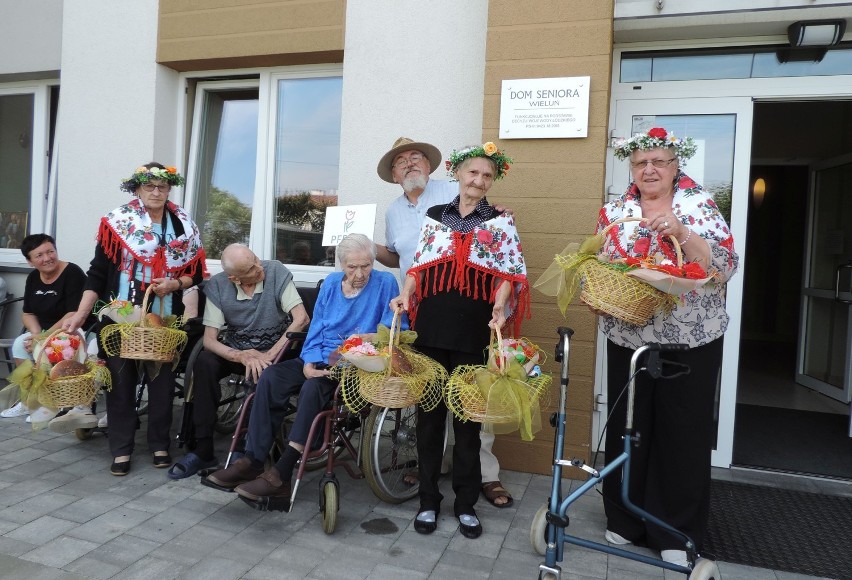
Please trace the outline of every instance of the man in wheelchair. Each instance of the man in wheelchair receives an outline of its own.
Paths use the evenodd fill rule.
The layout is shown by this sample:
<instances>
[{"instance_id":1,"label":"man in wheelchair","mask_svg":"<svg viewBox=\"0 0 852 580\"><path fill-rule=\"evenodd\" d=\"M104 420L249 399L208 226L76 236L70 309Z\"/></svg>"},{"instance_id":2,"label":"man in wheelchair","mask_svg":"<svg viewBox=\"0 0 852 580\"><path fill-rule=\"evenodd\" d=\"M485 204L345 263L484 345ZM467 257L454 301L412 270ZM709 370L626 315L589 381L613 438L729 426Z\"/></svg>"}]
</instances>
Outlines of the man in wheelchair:
<instances>
[{"instance_id":1,"label":"man in wheelchair","mask_svg":"<svg viewBox=\"0 0 852 580\"><path fill-rule=\"evenodd\" d=\"M372 270L376 255L373 243L363 234L350 234L339 243L337 252L343 271L330 274L320 288L311 323L299 358L288 360L271 366L262 374L258 383L249 422L245 455L228 467L210 474L204 483L213 487L235 491L247 501L261 503L265 508L285 510L289 505L293 470L304 449L313 419L328 405L338 384L330 377L329 358L346 337L356 333L367 334L374 333L378 324L391 325L392 314L387 305L398 292L397 280L390 273ZM291 396L300 392L295 420L289 435L289 444L276 465L264 471L265 460L270 451Z\"/></svg>"},{"instance_id":2,"label":"man in wheelchair","mask_svg":"<svg viewBox=\"0 0 852 580\"><path fill-rule=\"evenodd\" d=\"M203 342L204 350L200 352L192 368L192 418L196 443L194 452L188 453L169 469L169 478L180 479L196 474L199 469L216 467L218 463L213 450L213 438L218 402L217 385L221 379L231 374L244 373L247 381L256 382L274 361L287 342L287 333L301 331L309 324L309 317L294 284L291 272L279 261L261 261L246 245L232 244L225 248L221 256L222 272L213 276L203 287L207 299L203 319L204 331Z\"/></svg>"}]
</instances>

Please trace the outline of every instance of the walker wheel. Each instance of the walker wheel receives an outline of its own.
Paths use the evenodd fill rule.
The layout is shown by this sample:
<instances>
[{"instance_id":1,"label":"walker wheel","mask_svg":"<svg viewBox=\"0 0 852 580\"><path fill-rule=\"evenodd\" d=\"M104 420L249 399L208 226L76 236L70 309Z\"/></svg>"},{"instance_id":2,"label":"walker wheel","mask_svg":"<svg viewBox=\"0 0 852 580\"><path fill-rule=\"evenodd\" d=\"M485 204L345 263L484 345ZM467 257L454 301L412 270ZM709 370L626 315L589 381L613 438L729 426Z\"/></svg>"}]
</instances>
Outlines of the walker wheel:
<instances>
[{"instance_id":1,"label":"walker wheel","mask_svg":"<svg viewBox=\"0 0 852 580\"><path fill-rule=\"evenodd\" d=\"M75 430L75 435L78 440L83 441L91 439L94 428L79 428Z\"/></svg>"},{"instance_id":2,"label":"walker wheel","mask_svg":"<svg viewBox=\"0 0 852 580\"><path fill-rule=\"evenodd\" d=\"M323 518L323 531L327 534L333 533L336 526L337 515L339 504L339 494L337 485L332 481L328 481L322 486L321 507L320 505Z\"/></svg>"},{"instance_id":3,"label":"walker wheel","mask_svg":"<svg viewBox=\"0 0 852 580\"><path fill-rule=\"evenodd\" d=\"M548 511L548 505L540 506L533 519L530 530L530 541L535 552L540 555L545 555L547 546L547 538L546 540L548 522L546 520L546 515Z\"/></svg>"},{"instance_id":4,"label":"walker wheel","mask_svg":"<svg viewBox=\"0 0 852 580\"><path fill-rule=\"evenodd\" d=\"M691 580L720 580L721 577L719 569L715 561L702 558L698 558L694 567L688 578Z\"/></svg>"}]
</instances>

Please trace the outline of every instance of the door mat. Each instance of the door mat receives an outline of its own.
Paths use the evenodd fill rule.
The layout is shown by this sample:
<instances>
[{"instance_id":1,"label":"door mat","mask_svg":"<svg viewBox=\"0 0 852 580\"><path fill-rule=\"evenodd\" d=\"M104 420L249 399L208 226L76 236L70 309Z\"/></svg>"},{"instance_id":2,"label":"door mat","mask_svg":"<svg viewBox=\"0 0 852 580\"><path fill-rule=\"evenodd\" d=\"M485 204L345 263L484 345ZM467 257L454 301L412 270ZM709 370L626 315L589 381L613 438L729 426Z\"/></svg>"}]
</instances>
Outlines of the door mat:
<instances>
[{"instance_id":1,"label":"door mat","mask_svg":"<svg viewBox=\"0 0 852 580\"><path fill-rule=\"evenodd\" d=\"M852 479L852 438L847 436L849 416L845 415L741 404L737 405L733 459L735 465L775 469L789 472L812 474L848 479Z\"/></svg>"},{"instance_id":2,"label":"door mat","mask_svg":"<svg viewBox=\"0 0 852 580\"><path fill-rule=\"evenodd\" d=\"M852 502L852 498L780 489L762 486L713 480L711 488L711 507L705 549L708 555L718 560L757 567L836 579L852 579Z\"/></svg>"}]
</instances>

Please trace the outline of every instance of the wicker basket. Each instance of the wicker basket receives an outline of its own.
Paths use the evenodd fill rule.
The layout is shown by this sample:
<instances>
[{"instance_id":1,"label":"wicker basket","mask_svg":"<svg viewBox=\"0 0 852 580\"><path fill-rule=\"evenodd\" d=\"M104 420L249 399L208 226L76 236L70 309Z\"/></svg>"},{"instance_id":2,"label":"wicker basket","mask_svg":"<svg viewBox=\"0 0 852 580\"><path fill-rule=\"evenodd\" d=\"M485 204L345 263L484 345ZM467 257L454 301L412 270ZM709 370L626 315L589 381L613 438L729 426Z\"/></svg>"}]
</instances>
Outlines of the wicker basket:
<instances>
[{"instance_id":1,"label":"wicker basket","mask_svg":"<svg viewBox=\"0 0 852 580\"><path fill-rule=\"evenodd\" d=\"M387 368L381 372L369 372L351 364L344 365L341 369L341 389L344 401L348 408L354 412L358 412L369 404L389 408L404 408L419 403L427 411L435 408L441 399L441 387L447 379L447 372L441 365L424 355L405 345L399 345L399 336L401 320L399 315L395 314L390 330ZM395 372L392 363L393 352L398 349L403 354L411 367L411 371L404 375Z\"/></svg>"},{"instance_id":2,"label":"wicker basket","mask_svg":"<svg viewBox=\"0 0 852 580\"><path fill-rule=\"evenodd\" d=\"M586 260L576 268L582 280L580 299L594 310L601 311L633 325L644 325L654 316L655 312L671 304L672 297L642 281L626 275L626 273L598 260ZM629 221L639 221L644 218L631 217L614 221L598 234L604 236L609 230L621 223ZM683 259L680 244L673 236L669 236L675 248L678 268L682 266Z\"/></svg>"},{"instance_id":3,"label":"wicker basket","mask_svg":"<svg viewBox=\"0 0 852 580\"><path fill-rule=\"evenodd\" d=\"M144 314L138 323L108 325L101 330L101 339L106 353L111 356L117 355L122 358L158 362L171 362L179 355L187 341L187 333L175 328L150 326ZM142 306L142 313L147 312L148 302L153 290L153 284L150 284L145 293ZM164 316L164 301L160 300L160 316ZM115 345L117 337L120 343L116 350Z\"/></svg>"},{"instance_id":4,"label":"wicker basket","mask_svg":"<svg viewBox=\"0 0 852 580\"><path fill-rule=\"evenodd\" d=\"M79 375L52 379L48 379L39 392L39 401L42 405L52 408L71 407L90 404L94 400L98 387L95 378L97 364L86 360L87 373ZM41 368L45 364L44 357L47 349L43 348L39 353L35 362L36 368ZM45 345L53 338L62 332L61 329L57 329L47 336L44 341ZM85 349L85 340L80 347Z\"/></svg>"},{"instance_id":5,"label":"wicker basket","mask_svg":"<svg viewBox=\"0 0 852 580\"><path fill-rule=\"evenodd\" d=\"M480 365L463 365L456 368L450 377L444 389L444 395L447 406L460 420L494 424L518 423L518 409L508 401L486 401L476 381L475 374L487 367ZM515 381L524 384L520 386L525 389L531 403L537 403L548 390L552 382L551 375L543 374L537 377L530 377L525 381ZM507 369L505 353L500 349L496 355L502 358L500 368ZM502 337L499 328L496 332L498 346L502 344ZM491 350L495 340L492 340L488 350Z\"/></svg>"}]
</instances>

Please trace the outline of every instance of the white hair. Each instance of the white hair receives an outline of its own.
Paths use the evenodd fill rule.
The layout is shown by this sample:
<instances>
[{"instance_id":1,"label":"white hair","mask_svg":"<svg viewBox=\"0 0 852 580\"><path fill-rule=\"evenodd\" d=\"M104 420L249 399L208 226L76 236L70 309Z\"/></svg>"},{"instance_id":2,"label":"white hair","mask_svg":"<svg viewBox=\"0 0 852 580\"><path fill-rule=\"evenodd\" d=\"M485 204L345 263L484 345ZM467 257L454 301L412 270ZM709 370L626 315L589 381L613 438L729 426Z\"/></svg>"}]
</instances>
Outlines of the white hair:
<instances>
[{"instance_id":1,"label":"white hair","mask_svg":"<svg viewBox=\"0 0 852 580\"><path fill-rule=\"evenodd\" d=\"M249 262L253 262L256 256L245 244L234 243L227 246L223 251L221 257L221 265L224 272L229 276L233 274L234 270L239 268L239 266Z\"/></svg>"},{"instance_id":2,"label":"white hair","mask_svg":"<svg viewBox=\"0 0 852 580\"><path fill-rule=\"evenodd\" d=\"M372 263L376 258L376 251L375 246L371 240L364 234L353 233L348 235L338 244L336 252L338 261L341 265L345 265L350 255L355 252L364 252L368 253Z\"/></svg>"}]
</instances>

